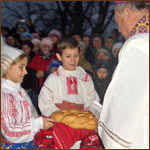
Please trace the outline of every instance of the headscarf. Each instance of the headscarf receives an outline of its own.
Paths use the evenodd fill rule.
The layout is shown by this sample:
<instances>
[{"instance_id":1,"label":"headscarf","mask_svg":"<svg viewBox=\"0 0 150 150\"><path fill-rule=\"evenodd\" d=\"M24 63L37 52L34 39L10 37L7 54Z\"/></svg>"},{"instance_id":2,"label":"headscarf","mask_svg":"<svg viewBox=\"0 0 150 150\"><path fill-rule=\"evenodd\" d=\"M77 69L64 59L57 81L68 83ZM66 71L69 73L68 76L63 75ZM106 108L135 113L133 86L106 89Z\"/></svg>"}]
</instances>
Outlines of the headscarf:
<instances>
[{"instance_id":1,"label":"headscarf","mask_svg":"<svg viewBox=\"0 0 150 150\"><path fill-rule=\"evenodd\" d=\"M24 54L24 52L16 48L5 45L2 45L1 48L1 78L3 76L5 72L9 67L16 59L17 58L22 54Z\"/></svg>"}]
</instances>

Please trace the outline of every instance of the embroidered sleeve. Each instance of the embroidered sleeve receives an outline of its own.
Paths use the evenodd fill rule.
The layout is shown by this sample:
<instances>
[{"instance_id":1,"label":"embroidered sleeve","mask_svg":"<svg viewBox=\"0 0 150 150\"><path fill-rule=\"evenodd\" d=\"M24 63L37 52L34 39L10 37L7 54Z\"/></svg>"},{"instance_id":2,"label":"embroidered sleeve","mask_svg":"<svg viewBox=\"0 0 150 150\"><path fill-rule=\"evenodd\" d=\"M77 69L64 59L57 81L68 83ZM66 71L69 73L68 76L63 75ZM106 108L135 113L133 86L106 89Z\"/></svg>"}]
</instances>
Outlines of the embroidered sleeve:
<instances>
[{"instance_id":1,"label":"embroidered sleeve","mask_svg":"<svg viewBox=\"0 0 150 150\"><path fill-rule=\"evenodd\" d=\"M38 100L38 104L41 112L43 116L49 117L54 111L58 110L60 109L55 106L54 94L55 90L54 92L54 87L56 83L54 83L52 79L48 77L43 86L40 92Z\"/></svg>"},{"instance_id":2,"label":"embroidered sleeve","mask_svg":"<svg viewBox=\"0 0 150 150\"><path fill-rule=\"evenodd\" d=\"M29 105L26 100L21 101L20 102L18 97L13 96L13 94L9 94L4 92L2 92L1 97L1 131L5 138L9 141L14 143L25 142L26 142L33 139L35 132L37 132L42 125L38 125L33 127L34 122L38 122L36 121L40 119L38 119L32 120L31 115L31 113L29 109ZM33 129L34 127L34 131Z\"/></svg>"}]
</instances>

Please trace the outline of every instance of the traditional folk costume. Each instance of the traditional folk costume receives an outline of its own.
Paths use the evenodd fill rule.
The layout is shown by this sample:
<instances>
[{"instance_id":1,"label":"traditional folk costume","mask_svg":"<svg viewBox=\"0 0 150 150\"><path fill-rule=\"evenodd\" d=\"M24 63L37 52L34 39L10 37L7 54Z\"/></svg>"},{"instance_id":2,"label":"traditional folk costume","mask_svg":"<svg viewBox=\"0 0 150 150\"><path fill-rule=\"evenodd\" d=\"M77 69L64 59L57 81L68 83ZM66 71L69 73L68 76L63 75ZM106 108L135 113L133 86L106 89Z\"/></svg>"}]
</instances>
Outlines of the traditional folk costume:
<instances>
[{"instance_id":1,"label":"traditional folk costume","mask_svg":"<svg viewBox=\"0 0 150 150\"><path fill-rule=\"evenodd\" d=\"M125 42L119 54L119 62L113 75L112 80L109 85L104 98L104 102L100 117L98 131L104 145L105 149L123 149L127 148L132 149L149 149L149 16L143 16L139 22L135 26L131 33L131 37Z\"/></svg>"},{"instance_id":2,"label":"traditional folk costume","mask_svg":"<svg viewBox=\"0 0 150 150\"><path fill-rule=\"evenodd\" d=\"M3 149L32 149L34 148L33 143L34 136L39 130L43 128L43 122L42 117L37 117L37 113L35 109L32 104L31 100L30 99L23 88L21 88L20 83L16 83L12 81L2 78L1 81L1 132L2 136L1 147ZM22 52L16 49L6 46L0 48L2 49L1 56L1 76L4 76L3 75L8 68L12 63Z\"/></svg>"},{"instance_id":3,"label":"traditional folk costume","mask_svg":"<svg viewBox=\"0 0 150 150\"><path fill-rule=\"evenodd\" d=\"M9 147L7 148L16 148L16 150L18 146L21 148L25 147L26 144L26 148L34 148L29 146L33 146L33 142L34 136L39 130L43 128L43 121L41 116L37 118L37 114L30 100L25 91L21 88L19 83L15 83L11 81L4 79L2 79L1 88L1 130L2 134L6 140L10 142L6 143L5 144L3 148Z\"/></svg>"},{"instance_id":4,"label":"traditional folk costume","mask_svg":"<svg viewBox=\"0 0 150 150\"><path fill-rule=\"evenodd\" d=\"M42 115L49 117L52 113L60 109L54 104L58 104L63 102L63 100L67 101L68 102L79 104L84 104L84 109L89 110L90 107L93 101L99 101L99 97L94 88L93 82L91 78L82 68L78 66L75 71L67 71L61 66L59 66L58 70L55 72L49 75L44 84L41 90L39 97L39 107L41 111Z\"/></svg>"},{"instance_id":5,"label":"traditional folk costume","mask_svg":"<svg viewBox=\"0 0 150 150\"><path fill-rule=\"evenodd\" d=\"M80 67L79 66L73 71L67 71L61 66L59 66L58 70L55 72L49 75L44 84L41 90L39 97L39 107L41 111L42 115L49 117L52 113L59 109L64 108L68 109L75 108L80 109L89 110L91 105L93 101L100 101L98 95L95 90L94 87L91 77ZM78 149L80 148L81 140L83 139L76 139L73 143L70 147L56 147L59 148L74 148ZM97 146L95 145L92 147L97 148L102 148L102 146L100 143L98 135L96 135L99 145ZM84 138L86 137L85 132L84 134L82 129L79 133L82 133ZM53 137L55 140L55 136L53 132ZM53 130L55 130L55 126L54 125ZM72 138L77 138L74 136L72 136ZM66 127L62 129L65 130ZM63 136L64 138L65 140L65 136ZM88 129L87 132L89 132ZM88 148L87 145L86 148Z\"/></svg>"}]
</instances>

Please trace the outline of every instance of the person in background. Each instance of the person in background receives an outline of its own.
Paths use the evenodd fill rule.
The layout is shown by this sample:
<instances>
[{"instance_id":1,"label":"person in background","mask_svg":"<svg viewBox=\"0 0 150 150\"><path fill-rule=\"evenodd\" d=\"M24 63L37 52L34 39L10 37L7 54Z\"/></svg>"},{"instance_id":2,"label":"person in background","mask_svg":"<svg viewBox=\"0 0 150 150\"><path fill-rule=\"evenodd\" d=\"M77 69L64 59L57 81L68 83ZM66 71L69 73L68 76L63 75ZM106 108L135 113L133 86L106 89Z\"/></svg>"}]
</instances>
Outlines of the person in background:
<instances>
[{"instance_id":1,"label":"person in background","mask_svg":"<svg viewBox=\"0 0 150 150\"><path fill-rule=\"evenodd\" d=\"M29 40L32 41L32 34L29 33L29 32L26 32L22 33L20 37L21 41L25 40Z\"/></svg>"},{"instance_id":2,"label":"person in background","mask_svg":"<svg viewBox=\"0 0 150 150\"><path fill-rule=\"evenodd\" d=\"M34 80L37 80L33 78L35 77L31 75L35 73L33 70L29 69L28 65L27 65L26 70L27 68L28 75L27 73L24 77L23 83L22 81L21 85L26 91L29 95L32 101L33 99L30 93L33 93L29 91L32 89L34 82ZM29 64L30 64L31 60L35 57L36 53L36 52L33 51L33 47L34 47L31 41L29 40L23 40L21 43L21 50L26 54L28 58L28 63L26 64ZM37 108L38 114L40 114L38 109Z\"/></svg>"},{"instance_id":3,"label":"person in background","mask_svg":"<svg viewBox=\"0 0 150 150\"><path fill-rule=\"evenodd\" d=\"M84 69L87 70L91 70L91 65L85 58L85 54L86 46L83 42L79 42L80 54L79 52L80 56L78 66L80 66Z\"/></svg>"},{"instance_id":4,"label":"person in background","mask_svg":"<svg viewBox=\"0 0 150 150\"><path fill-rule=\"evenodd\" d=\"M35 55L27 66L28 73L32 80L31 81L29 91L29 95L33 103L39 114L40 114L40 112L38 106L38 95L43 84L47 76L47 71L49 68L50 63L57 57L51 55L52 46L52 42L50 38L48 37L41 39L40 47L40 51L35 54L37 55Z\"/></svg>"},{"instance_id":5,"label":"person in background","mask_svg":"<svg viewBox=\"0 0 150 150\"><path fill-rule=\"evenodd\" d=\"M1 33L1 46L7 45L5 42L3 37Z\"/></svg>"},{"instance_id":6,"label":"person in background","mask_svg":"<svg viewBox=\"0 0 150 150\"><path fill-rule=\"evenodd\" d=\"M101 138L104 145L105 149L149 149L149 1L118 1L115 10L115 19L118 25L119 31L122 33L126 40L121 49L119 53L119 59L118 64L115 70L111 81L105 93L103 105L102 109L98 123L98 133Z\"/></svg>"},{"instance_id":7,"label":"person in background","mask_svg":"<svg viewBox=\"0 0 150 150\"><path fill-rule=\"evenodd\" d=\"M124 43L119 42L115 44L114 45L112 49L112 71L113 73L118 63L118 56L121 48L123 44Z\"/></svg>"},{"instance_id":8,"label":"person in background","mask_svg":"<svg viewBox=\"0 0 150 150\"><path fill-rule=\"evenodd\" d=\"M30 62L35 55L35 53L31 50L33 49L33 45L31 41L29 40L23 40L21 43L21 50L27 55L28 59L28 63L30 63Z\"/></svg>"},{"instance_id":9,"label":"person in background","mask_svg":"<svg viewBox=\"0 0 150 150\"><path fill-rule=\"evenodd\" d=\"M105 42L105 50L106 48L109 52L110 50L110 54L111 53L113 46L113 38L111 36L107 36L109 37L106 37Z\"/></svg>"},{"instance_id":10,"label":"person in background","mask_svg":"<svg viewBox=\"0 0 150 150\"><path fill-rule=\"evenodd\" d=\"M23 33L28 31L28 29L23 25L18 25L17 30L16 28L16 32L13 33L16 33L17 38L21 39L20 38L20 37ZM12 30L13 32L13 29Z\"/></svg>"},{"instance_id":11,"label":"person in background","mask_svg":"<svg viewBox=\"0 0 150 150\"><path fill-rule=\"evenodd\" d=\"M29 32L29 30L26 24L25 25L25 20L23 19L19 19L15 21L14 24L11 29L11 32L15 34L16 40L18 45L20 46L21 41L20 36L25 32Z\"/></svg>"},{"instance_id":12,"label":"person in background","mask_svg":"<svg viewBox=\"0 0 150 150\"><path fill-rule=\"evenodd\" d=\"M27 57L24 52L18 49L12 47L6 46L1 46L1 132L2 136L1 141L1 148L4 149L35 149L36 147L33 143L34 135L42 129L47 129L53 126L52 119L48 118L40 117L38 117L37 113L31 102L30 98L29 97L25 91L20 85L23 80L25 74L27 74L26 69L27 61Z\"/></svg>"},{"instance_id":13,"label":"person in background","mask_svg":"<svg viewBox=\"0 0 150 150\"><path fill-rule=\"evenodd\" d=\"M50 37L52 41L53 45L52 52L51 50L52 54L53 55L55 56L57 52L57 45L58 41L62 38L62 33L58 30L54 29L50 31L48 35L48 37Z\"/></svg>"},{"instance_id":14,"label":"person in background","mask_svg":"<svg viewBox=\"0 0 150 150\"><path fill-rule=\"evenodd\" d=\"M33 52L37 53L35 52L38 52L40 49L40 43L41 41L39 39L35 38L33 40L32 38L33 50L32 48Z\"/></svg>"},{"instance_id":15,"label":"person in background","mask_svg":"<svg viewBox=\"0 0 150 150\"><path fill-rule=\"evenodd\" d=\"M93 77L93 80L95 88L100 98L100 103L102 106L103 102L104 96L107 88L110 82L110 78L111 80L109 65L108 67L107 62L105 62L97 64L95 73Z\"/></svg>"},{"instance_id":16,"label":"person in background","mask_svg":"<svg viewBox=\"0 0 150 150\"><path fill-rule=\"evenodd\" d=\"M6 42L6 38L10 33L10 29L7 27L2 27L1 30L2 36L4 41Z\"/></svg>"},{"instance_id":17,"label":"person in background","mask_svg":"<svg viewBox=\"0 0 150 150\"><path fill-rule=\"evenodd\" d=\"M7 35L6 38L6 42L9 46L16 47L17 49L18 46L17 45L16 38L14 34L11 33Z\"/></svg>"},{"instance_id":18,"label":"person in background","mask_svg":"<svg viewBox=\"0 0 150 150\"><path fill-rule=\"evenodd\" d=\"M40 41L40 37L38 33L32 33L32 38L35 39L39 39Z\"/></svg>"},{"instance_id":19,"label":"person in background","mask_svg":"<svg viewBox=\"0 0 150 150\"><path fill-rule=\"evenodd\" d=\"M112 49L112 53L114 58L115 56L115 59L118 55L123 44L124 43L119 42L115 44L114 45Z\"/></svg>"},{"instance_id":20,"label":"person in background","mask_svg":"<svg viewBox=\"0 0 150 150\"><path fill-rule=\"evenodd\" d=\"M103 63L104 62L105 64L106 62L109 67L110 68L111 68L112 62L111 61L109 52L105 49L103 48L99 49L97 52L96 61L94 65L93 64L92 68L95 72L96 68L96 67L99 63Z\"/></svg>"},{"instance_id":21,"label":"person in background","mask_svg":"<svg viewBox=\"0 0 150 150\"><path fill-rule=\"evenodd\" d=\"M32 25L30 19L26 18L27 19L17 19L14 23L14 24L12 28L12 30L14 33L18 33L20 35L25 32L27 32L34 33L35 31L33 24Z\"/></svg>"},{"instance_id":22,"label":"person in background","mask_svg":"<svg viewBox=\"0 0 150 150\"><path fill-rule=\"evenodd\" d=\"M30 19L28 18L26 18L25 20L24 18L25 24L29 30L29 32L32 33L30 34L35 33L34 25L32 24Z\"/></svg>"},{"instance_id":23,"label":"person in background","mask_svg":"<svg viewBox=\"0 0 150 150\"><path fill-rule=\"evenodd\" d=\"M117 43L118 41L119 43L119 34L118 29L114 29L111 31L111 35L113 39L113 44Z\"/></svg>"},{"instance_id":24,"label":"person in background","mask_svg":"<svg viewBox=\"0 0 150 150\"><path fill-rule=\"evenodd\" d=\"M91 41L91 40L90 36L85 34L85 35L82 36L82 41L87 45L85 46L90 47Z\"/></svg>"},{"instance_id":25,"label":"person in background","mask_svg":"<svg viewBox=\"0 0 150 150\"><path fill-rule=\"evenodd\" d=\"M75 35L71 36L79 42L83 41L82 40L81 36L78 34L73 34Z\"/></svg>"},{"instance_id":26,"label":"person in background","mask_svg":"<svg viewBox=\"0 0 150 150\"><path fill-rule=\"evenodd\" d=\"M96 61L97 51L102 48L103 42L102 43L102 38L99 34L95 34L93 37L92 42L92 47L93 45L91 52L92 50L93 57L93 61L92 65L96 63ZM89 57L92 57L90 54Z\"/></svg>"},{"instance_id":27,"label":"person in background","mask_svg":"<svg viewBox=\"0 0 150 150\"><path fill-rule=\"evenodd\" d=\"M91 38L90 36L85 34L84 36L83 34L82 40L86 45L85 55L84 53L85 57L85 58L90 64L90 65L94 64L95 59L94 61L93 57L94 59L94 55L92 51Z\"/></svg>"}]
</instances>

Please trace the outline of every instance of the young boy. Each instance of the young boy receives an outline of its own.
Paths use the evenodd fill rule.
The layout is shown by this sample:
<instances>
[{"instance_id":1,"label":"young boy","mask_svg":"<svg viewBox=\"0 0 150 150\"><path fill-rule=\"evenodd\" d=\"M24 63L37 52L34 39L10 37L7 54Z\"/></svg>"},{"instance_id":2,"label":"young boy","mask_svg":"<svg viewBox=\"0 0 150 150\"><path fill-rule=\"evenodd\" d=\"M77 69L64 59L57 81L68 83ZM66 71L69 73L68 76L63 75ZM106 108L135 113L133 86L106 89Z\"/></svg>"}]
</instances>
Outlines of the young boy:
<instances>
[{"instance_id":1,"label":"young boy","mask_svg":"<svg viewBox=\"0 0 150 150\"><path fill-rule=\"evenodd\" d=\"M56 56L59 61L61 61L62 65L60 65L57 71L49 75L44 84L40 92L39 97L39 104L38 104L41 111L42 115L49 117L52 113L59 109L56 104L60 104L65 101L71 103L76 104L76 108L82 104L84 110L89 110L91 105L93 101L100 101L98 95L95 90L94 87L91 77L85 72L83 68L77 66L79 61L79 48L78 41L73 38L63 38L58 44L58 53L56 53Z\"/></svg>"}]
</instances>

